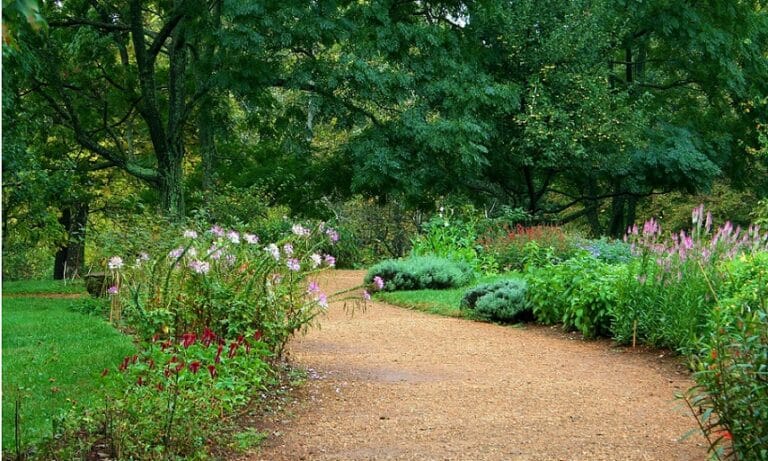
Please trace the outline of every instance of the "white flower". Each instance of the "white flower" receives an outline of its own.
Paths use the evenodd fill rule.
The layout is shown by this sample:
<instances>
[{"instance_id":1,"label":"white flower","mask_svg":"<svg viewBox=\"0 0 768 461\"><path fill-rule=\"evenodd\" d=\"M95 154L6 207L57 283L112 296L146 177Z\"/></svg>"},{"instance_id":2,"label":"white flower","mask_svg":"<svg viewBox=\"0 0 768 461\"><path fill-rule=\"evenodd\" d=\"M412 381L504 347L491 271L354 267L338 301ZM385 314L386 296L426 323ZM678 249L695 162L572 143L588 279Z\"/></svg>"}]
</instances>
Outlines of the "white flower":
<instances>
[{"instance_id":1,"label":"white flower","mask_svg":"<svg viewBox=\"0 0 768 461\"><path fill-rule=\"evenodd\" d=\"M310 231L310 230L306 228L299 224L294 224L292 227L292 231L295 235L300 236L309 236L311 232Z\"/></svg>"},{"instance_id":2,"label":"white flower","mask_svg":"<svg viewBox=\"0 0 768 461\"><path fill-rule=\"evenodd\" d=\"M312 262L312 267L313 269L319 267L322 263L323 259L321 255L319 254L315 253L309 256Z\"/></svg>"},{"instance_id":3,"label":"white flower","mask_svg":"<svg viewBox=\"0 0 768 461\"><path fill-rule=\"evenodd\" d=\"M237 231L231 231L227 233L227 237L231 242L235 244L239 244L240 242L240 237Z\"/></svg>"},{"instance_id":4,"label":"white flower","mask_svg":"<svg viewBox=\"0 0 768 461\"><path fill-rule=\"evenodd\" d=\"M193 230L185 230L183 234L184 237L187 238L196 239L198 236L197 232Z\"/></svg>"},{"instance_id":5,"label":"white flower","mask_svg":"<svg viewBox=\"0 0 768 461\"><path fill-rule=\"evenodd\" d=\"M111 270L117 270L123 267L124 264L122 258L118 256L112 256L108 261L108 268Z\"/></svg>"},{"instance_id":6,"label":"white flower","mask_svg":"<svg viewBox=\"0 0 768 461\"><path fill-rule=\"evenodd\" d=\"M169 252L168 256L172 259L177 259L181 257L184 252L184 248L183 247L179 247Z\"/></svg>"},{"instance_id":7,"label":"white flower","mask_svg":"<svg viewBox=\"0 0 768 461\"><path fill-rule=\"evenodd\" d=\"M253 234L247 233L243 235L244 240L248 243L251 244L257 244L259 241L259 237Z\"/></svg>"},{"instance_id":8,"label":"white flower","mask_svg":"<svg viewBox=\"0 0 768 461\"><path fill-rule=\"evenodd\" d=\"M274 261L279 261L280 259L280 251L276 244L272 243L265 248L265 252L266 251L271 254L271 256L276 260Z\"/></svg>"},{"instance_id":9,"label":"white flower","mask_svg":"<svg viewBox=\"0 0 768 461\"><path fill-rule=\"evenodd\" d=\"M283 247L283 252L288 256L292 256L294 252L294 251L293 247L291 243L285 243Z\"/></svg>"}]
</instances>

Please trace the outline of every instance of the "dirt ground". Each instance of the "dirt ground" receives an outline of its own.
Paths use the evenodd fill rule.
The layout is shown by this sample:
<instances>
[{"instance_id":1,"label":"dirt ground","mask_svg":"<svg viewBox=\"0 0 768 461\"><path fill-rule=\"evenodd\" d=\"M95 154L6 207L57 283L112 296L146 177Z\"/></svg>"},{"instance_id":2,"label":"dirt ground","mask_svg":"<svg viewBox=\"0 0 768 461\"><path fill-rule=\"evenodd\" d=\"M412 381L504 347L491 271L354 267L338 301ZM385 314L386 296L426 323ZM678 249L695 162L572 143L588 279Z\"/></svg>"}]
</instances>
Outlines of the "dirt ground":
<instances>
[{"instance_id":1,"label":"dirt ground","mask_svg":"<svg viewBox=\"0 0 768 461\"><path fill-rule=\"evenodd\" d=\"M683 366L666 354L615 347L606 341L585 341L554 328L534 326L516 328L441 317L371 302L365 311L351 315L338 304L332 304L320 327L291 343L290 359L308 370L309 381L293 404L268 422L269 437L258 451L244 459L254 460L702 460L707 457L704 440L697 435L681 440L697 424L674 394L692 385ZM364 272L335 271L320 282L328 293L361 283Z\"/></svg>"}]
</instances>

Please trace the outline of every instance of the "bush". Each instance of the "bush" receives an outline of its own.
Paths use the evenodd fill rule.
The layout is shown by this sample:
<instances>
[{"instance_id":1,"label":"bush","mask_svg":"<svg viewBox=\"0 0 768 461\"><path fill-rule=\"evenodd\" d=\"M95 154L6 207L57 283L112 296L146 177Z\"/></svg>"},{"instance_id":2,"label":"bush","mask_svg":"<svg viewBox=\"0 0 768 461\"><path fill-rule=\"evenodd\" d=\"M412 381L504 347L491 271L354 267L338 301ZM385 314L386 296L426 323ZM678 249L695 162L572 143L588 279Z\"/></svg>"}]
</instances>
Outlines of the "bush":
<instances>
[{"instance_id":1,"label":"bush","mask_svg":"<svg viewBox=\"0 0 768 461\"><path fill-rule=\"evenodd\" d=\"M709 334L705 336L694 362L696 386L687 393L687 401L698 418L713 451L718 452L718 456L733 454L735 459L768 460L768 252L763 252L752 256L733 261L727 269L731 277L721 294L731 293L721 300L713 310L708 323Z\"/></svg>"},{"instance_id":2,"label":"bush","mask_svg":"<svg viewBox=\"0 0 768 461\"><path fill-rule=\"evenodd\" d=\"M465 221L459 218L449 219L440 213L423 225L422 233L412 240L412 253L416 256L435 256L469 264L476 272L485 273L494 273L497 269L495 259L489 254L483 252L483 248L477 242L476 221L471 218Z\"/></svg>"},{"instance_id":3,"label":"bush","mask_svg":"<svg viewBox=\"0 0 768 461\"><path fill-rule=\"evenodd\" d=\"M609 239L604 237L599 239L580 239L575 242L577 247L587 251L594 257L599 260L611 264L627 263L633 258L631 247L629 243L618 240Z\"/></svg>"},{"instance_id":4,"label":"bush","mask_svg":"<svg viewBox=\"0 0 768 461\"><path fill-rule=\"evenodd\" d=\"M527 227L518 224L515 228L505 227L501 235L489 234L484 235L480 240L485 252L492 256L502 270L522 270L531 259L532 242L538 248L548 251L549 262L557 262L565 260L575 255L578 249L572 244L570 239L560 227L539 225Z\"/></svg>"},{"instance_id":5,"label":"bush","mask_svg":"<svg viewBox=\"0 0 768 461\"><path fill-rule=\"evenodd\" d=\"M504 322L511 322L531 317L530 304L526 298L526 283L522 280L505 280L500 282L479 285L465 293L461 303L462 307L471 309L476 317L486 320Z\"/></svg>"},{"instance_id":6,"label":"bush","mask_svg":"<svg viewBox=\"0 0 768 461\"><path fill-rule=\"evenodd\" d=\"M547 324L562 322L565 328L578 330L587 338L607 335L610 331L611 319L611 312L618 298L617 287L618 281L625 277L626 271L625 266L619 265L614 266L600 261L591 256L582 256L567 260L560 264L539 268L532 268L524 274L528 285L528 298L533 306L533 314L539 322Z\"/></svg>"},{"instance_id":7,"label":"bush","mask_svg":"<svg viewBox=\"0 0 768 461\"><path fill-rule=\"evenodd\" d=\"M400 260L387 260L379 263L370 268L365 278L367 284L373 283L375 277L381 277L385 282L383 290L387 291L433 289L441 289L464 286L474 278L474 272L468 264L430 256L421 256Z\"/></svg>"}]
</instances>

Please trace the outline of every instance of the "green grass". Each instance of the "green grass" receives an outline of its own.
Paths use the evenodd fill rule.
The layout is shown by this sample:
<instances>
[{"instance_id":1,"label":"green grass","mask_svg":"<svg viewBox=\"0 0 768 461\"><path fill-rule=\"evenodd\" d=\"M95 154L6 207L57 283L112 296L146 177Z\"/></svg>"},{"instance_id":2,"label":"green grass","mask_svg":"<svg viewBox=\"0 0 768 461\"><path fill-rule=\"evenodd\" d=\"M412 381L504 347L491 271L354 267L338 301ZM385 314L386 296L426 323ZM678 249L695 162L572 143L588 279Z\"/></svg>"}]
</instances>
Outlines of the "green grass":
<instances>
[{"instance_id":1,"label":"green grass","mask_svg":"<svg viewBox=\"0 0 768 461\"><path fill-rule=\"evenodd\" d=\"M68 307L77 300L41 298L15 297L3 299L2 314L2 445L4 453L12 451L15 443L14 428L14 406L17 398L21 399L21 433L22 446L33 444L52 434L52 419L74 404L98 402L100 390L100 372L105 368L114 365L135 350L130 338L118 332L102 319L73 312ZM26 290L35 283L20 284ZM43 290L52 287L48 281Z\"/></svg>"},{"instance_id":2,"label":"green grass","mask_svg":"<svg viewBox=\"0 0 768 461\"><path fill-rule=\"evenodd\" d=\"M27 280L23 281L17 281L3 282L2 287L3 294L37 294L86 293L84 284L82 280L70 280L66 281L60 280Z\"/></svg>"},{"instance_id":3,"label":"green grass","mask_svg":"<svg viewBox=\"0 0 768 461\"><path fill-rule=\"evenodd\" d=\"M457 289L435 290L417 290L386 292L380 292L375 295L376 299L399 306L450 317L464 317L465 313L460 307L461 300L465 292L469 289L480 284L489 283L512 278L519 278L519 274L513 273L481 277L469 285Z\"/></svg>"}]
</instances>

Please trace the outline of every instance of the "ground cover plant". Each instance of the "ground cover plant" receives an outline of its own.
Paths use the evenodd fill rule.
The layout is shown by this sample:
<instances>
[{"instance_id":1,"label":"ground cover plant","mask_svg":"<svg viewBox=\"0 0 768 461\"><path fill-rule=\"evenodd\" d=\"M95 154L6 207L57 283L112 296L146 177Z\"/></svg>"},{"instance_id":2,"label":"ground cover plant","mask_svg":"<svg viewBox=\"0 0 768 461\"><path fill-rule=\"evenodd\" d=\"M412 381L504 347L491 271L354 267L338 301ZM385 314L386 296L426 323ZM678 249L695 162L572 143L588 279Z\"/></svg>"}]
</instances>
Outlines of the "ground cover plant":
<instances>
[{"instance_id":1,"label":"ground cover plant","mask_svg":"<svg viewBox=\"0 0 768 461\"><path fill-rule=\"evenodd\" d=\"M464 296L468 288L465 286L456 288L435 290L430 289L424 290L382 291L375 294L376 299L405 307L436 314L454 317L466 317L468 313L461 305ZM483 276L476 280L477 284L492 283L517 277L515 273Z\"/></svg>"},{"instance_id":2,"label":"ground cover plant","mask_svg":"<svg viewBox=\"0 0 768 461\"><path fill-rule=\"evenodd\" d=\"M81 279L75 280L34 280L12 281L3 281L2 288L3 295L32 294L85 294L85 288Z\"/></svg>"},{"instance_id":3,"label":"ground cover plant","mask_svg":"<svg viewBox=\"0 0 768 461\"><path fill-rule=\"evenodd\" d=\"M102 396L99 372L136 351L131 339L114 330L102 319L73 312L69 306L78 300L48 298L15 297L3 299L3 330L3 393L2 412L4 453L22 453L42 440L53 436L68 410L79 411L91 405L100 405ZM43 287L49 295L55 291L52 287L61 285L45 283ZM30 294L38 283L24 285L23 291ZM16 446L17 429L20 437Z\"/></svg>"},{"instance_id":4,"label":"ground cover plant","mask_svg":"<svg viewBox=\"0 0 768 461\"><path fill-rule=\"evenodd\" d=\"M470 316L490 321L509 322L530 318L531 312L530 303L526 296L527 285L524 280L514 279L508 279L492 283L480 284L467 291L463 296L461 302L462 307L470 310Z\"/></svg>"},{"instance_id":5,"label":"ground cover plant","mask_svg":"<svg viewBox=\"0 0 768 461\"><path fill-rule=\"evenodd\" d=\"M475 274L471 267L466 263L433 256L414 256L406 259L394 260L386 260L372 266L365 277L365 282L371 284L375 277L379 277L385 281L383 291L391 291L429 289L440 289L464 286L474 278Z\"/></svg>"}]
</instances>

